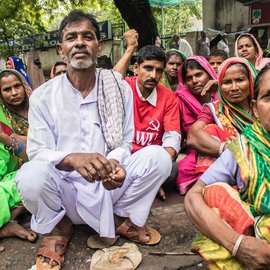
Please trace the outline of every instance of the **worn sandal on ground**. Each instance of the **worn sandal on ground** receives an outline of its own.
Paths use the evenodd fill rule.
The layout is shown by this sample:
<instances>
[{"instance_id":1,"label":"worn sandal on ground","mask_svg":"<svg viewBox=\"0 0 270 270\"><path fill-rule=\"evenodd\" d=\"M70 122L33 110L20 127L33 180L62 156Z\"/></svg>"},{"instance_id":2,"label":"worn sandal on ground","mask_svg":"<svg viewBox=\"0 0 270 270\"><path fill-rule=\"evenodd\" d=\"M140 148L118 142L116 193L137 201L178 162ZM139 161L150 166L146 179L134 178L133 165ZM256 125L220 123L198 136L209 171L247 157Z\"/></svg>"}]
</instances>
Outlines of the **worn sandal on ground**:
<instances>
[{"instance_id":1,"label":"worn sandal on ground","mask_svg":"<svg viewBox=\"0 0 270 270\"><path fill-rule=\"evenodd\" d=\"M107 248L114 245L118 239L119 237L118 235L114 238L101 237L98 235L93 235L89 237L87 241L87 246L92 249L100 249Z\"/></svg>"},{"instance_id":2,"label":"worn sandal on ground","mask_svg":"<svg viewBox=\"0 0 270 270\"><path fill-rule=\"evenodd\" d=\"M37 251L38 256L36 260L36 264L37 270L45 270L49 269L54 270L59 270L63 264L64 260L64 254L66 250L69 241L69 237L61 236L47 236L49 237L44 237L44 238L41 243L40 247ZM50 262L42 262L43 258L41 257L48 258ZM56 245L62 246L56 252ZM51 265L54 260L57 264L58 265L54 266Z\"/></svg>"},{"instance_id":3,"label":"worn sandal on ground","mask_svg":"<svg viewBox=\"0 0 270 270\"><path fill-rule=\"evenodd\" d=\"M161 238L161 237L160 233L156 230L148 226L140 227L132 223L128 217L116 230L116 234L118 234L123 237L127 238L129 240L140 243L140 244L149 245L154 245L159 243Z\"/></svg>"},{"instance_id":4,"label":"worn sandal on ground","mask_svg":"<svg viewBox=\"0 0 270 270\"><path fill-rule=\"evenodd\" d=\"M133 270L137 268L140 263L142 259L142 255L134 243L126 243L122 246L113 246L109 248L105 248L101 250L96 251L93 255L91 261L90 270Z\"/></svg>"}]
</instances>

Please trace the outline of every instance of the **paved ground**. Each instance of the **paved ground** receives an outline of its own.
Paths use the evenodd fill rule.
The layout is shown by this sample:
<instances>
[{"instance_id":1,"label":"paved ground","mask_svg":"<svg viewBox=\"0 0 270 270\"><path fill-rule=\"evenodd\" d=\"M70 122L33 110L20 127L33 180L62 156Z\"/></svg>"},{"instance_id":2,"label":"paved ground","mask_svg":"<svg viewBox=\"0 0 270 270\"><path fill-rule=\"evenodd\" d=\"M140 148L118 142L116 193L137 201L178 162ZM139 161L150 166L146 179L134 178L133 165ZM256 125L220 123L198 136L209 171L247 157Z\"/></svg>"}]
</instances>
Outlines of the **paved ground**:
<instances>
[{"instance_id":1,"label":"paved ground","mask_svg":"<svg viewBox=\"0 0 270 270\"><path fill-rule=\"evenodd\" d=\"M179 269L198 270L202 270L206 269L200 257L190 253L190 247L192 239L195 234L195 230L183 209L183 197L180 197L172 187L167 188L167 199L164 203L157 198L154 202L149 219L148 224L158 229L162 235L161 242L156 246L151 247L147 246L137 245L143 255L143 259L137 270L175 270ZM35 243L31 243L15 239L4 239L0 242L4 244L6 250L0 254L0 269L21 270L28 270L35 264L35 252L42 237ZM87 248L86 243L87 238L94 232L86 226L76 226L74 234L65 257L65 261L63 270L86 270L90 269L91 257L95 251ZM119 238L115 245L122 245L127 241L123 239ZM24 222L24 227L28 224Z\"/></svg>"}]
</instances>

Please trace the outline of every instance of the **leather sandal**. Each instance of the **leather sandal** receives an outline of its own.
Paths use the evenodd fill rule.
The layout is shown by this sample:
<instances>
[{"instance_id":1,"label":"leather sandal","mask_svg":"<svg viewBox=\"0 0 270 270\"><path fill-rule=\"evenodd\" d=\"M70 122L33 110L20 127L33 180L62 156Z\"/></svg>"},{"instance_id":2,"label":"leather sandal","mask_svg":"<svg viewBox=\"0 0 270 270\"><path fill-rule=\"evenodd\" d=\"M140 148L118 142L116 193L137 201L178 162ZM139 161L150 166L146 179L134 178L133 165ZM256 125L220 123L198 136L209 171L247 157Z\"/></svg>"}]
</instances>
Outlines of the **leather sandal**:
<instances>
[{"instance_id":1,"label":"leather sandal","mask_svg":"<svg viewBox=\"0 0 270 270\"><path fill-rule=\"evenodd\" d=\"M61 236L47 236L49 237L44 237L44 238L41 243L40 247L37 251L38 256L36 260L36 264L37 270L47 270L45 269L57 270L61 269L62 266L64 262L64 254L65 252L70 238L69 237ZM43 258L41 257L48 258L50 262L42 262ZM54 266L52 264L54 260L58 264ZM60 246L59 250L56 251L56 245Z\"/></svg>"},{"instance_id":2,"label":"leather sandal","mask_svg":"<svg viewBox=\"0 0 270 270\"><path fill-rule=\"evenodd\" d=\"M159 243L161 238L161 237L160 233L156 230L148 226L140 227L132 223L130 219L128 217L116 230L116 234L118 234L123 237L135 242L145 245L154 245Z\"/></svg>"}]
</instances>

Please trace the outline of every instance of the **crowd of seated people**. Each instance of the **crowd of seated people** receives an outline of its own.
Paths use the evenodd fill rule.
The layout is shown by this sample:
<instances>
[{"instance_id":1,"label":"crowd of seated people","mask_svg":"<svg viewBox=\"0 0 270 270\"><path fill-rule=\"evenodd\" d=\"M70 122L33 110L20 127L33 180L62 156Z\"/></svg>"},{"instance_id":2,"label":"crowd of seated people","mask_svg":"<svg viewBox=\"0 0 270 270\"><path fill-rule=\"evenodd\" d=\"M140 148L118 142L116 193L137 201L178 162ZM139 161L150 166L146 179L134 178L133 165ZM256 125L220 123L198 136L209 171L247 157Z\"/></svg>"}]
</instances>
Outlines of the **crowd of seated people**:
<instances>
[{"instance_id":1,"label":"crowd of seated people","mask_svg":"<svg viewBox=\"0 0 270 270\"><path fill-rule=\"evenodd\" d=\"M58 51L63 61L56 61L51 70L51 79L33 91L22 63L14 56L7 58L6 69L0 73L0 200L1 204L0 221L0 238L17 237L35 242L38 233L45 235L37 252L36 269L60 269L64 262L64 256L73 233L73 225L86 224L97 232L101 237L112 238L117 234L129 240L146 245L154 245L159 243L161 236L158 230L146 225L150 209L155 197L166 200L165 185L171 185L181 195L185 195L185 209L200 232L193 243L192 250L198 253L207 261L209 269L268 269L270 264L270 241L269 226L270 202L269 138L270 134L270 70L269 59L262 58L262 50L254 36L245 33L239 36L235 43L235 57L229 57L223 50L213 50L207 57L196 55L188 57L176 47L166 51L159 46L151 45L144 46L137 53L139 33L132 28L122 36L127 46L124 54L112 70L96 68L97 59L102 49L98 24L92 15L75 9L65 17L60 25ZM32 215L30 231L17 223L21 214L28 211ZM137 57L134 66L135 77L126 76L130 60L135 52ZM4 251L4 246L0 244L0 251Z\"/></svg>"}]
</instances>

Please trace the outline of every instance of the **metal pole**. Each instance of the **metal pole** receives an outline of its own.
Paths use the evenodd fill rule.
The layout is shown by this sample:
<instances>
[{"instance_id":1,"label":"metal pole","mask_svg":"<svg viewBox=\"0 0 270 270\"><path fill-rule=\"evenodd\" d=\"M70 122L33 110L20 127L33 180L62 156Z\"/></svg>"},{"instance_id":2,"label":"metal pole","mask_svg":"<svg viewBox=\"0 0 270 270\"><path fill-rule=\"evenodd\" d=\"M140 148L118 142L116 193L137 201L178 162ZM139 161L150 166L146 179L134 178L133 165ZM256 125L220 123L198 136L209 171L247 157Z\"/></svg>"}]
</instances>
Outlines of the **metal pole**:
<instances>
[{"instance_id":1,"label":"metal pole","mask_svg":"<svg viewBox=\"0 0 270 270\"><path fill-rule=\"evenodd\" d=\"M120 44L120 57L122 57L124 53L125 49L124 48L124 42L122 38L121 37ZM121 34L124 34L126 27L126 23L124 20L124 28L122 32L124 32Z\"/></svg>"},{"instance_id":2,"label":"metal pole","mask_svg":"<svg viewBox=\"0 0 270 270\"><path fill-rule=\"evenodd\" d=\"M164 37L164 33L165 35L164 30L164 9L162 6L161 10L162 22L162 27L161 31L162 37Z\"/></svg>"}]
</instances>

